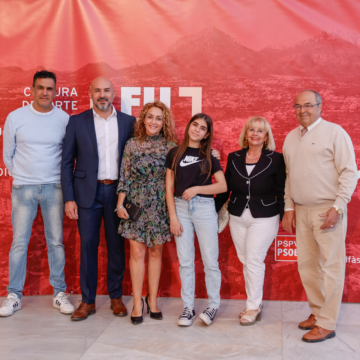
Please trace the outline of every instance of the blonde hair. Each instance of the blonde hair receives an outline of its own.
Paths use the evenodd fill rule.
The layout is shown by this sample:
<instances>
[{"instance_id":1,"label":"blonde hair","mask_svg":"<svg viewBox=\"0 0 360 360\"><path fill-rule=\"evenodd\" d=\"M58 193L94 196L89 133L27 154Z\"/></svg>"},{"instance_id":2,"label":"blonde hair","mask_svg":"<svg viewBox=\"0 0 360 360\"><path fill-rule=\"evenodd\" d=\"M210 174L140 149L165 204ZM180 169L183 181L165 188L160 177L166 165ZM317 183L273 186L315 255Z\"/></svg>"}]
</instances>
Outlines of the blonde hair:
<instances>
[{"instance_id":1,"label":"blonde hair","mask_svg":"<svg viewBox=\"0 0 360 360\"><path fill-rule=\"evenodd\" d=\"M146 115L148 111L151 107L156 107L162 110L163 116L163 127L160 133L166 140L171 141L176 143L177 141L175 126L174 122L172 118L172 114L170 110L165 104L158 100L153 101L155 102L148 103L144 105L137 120L135 124L134 134L137 139L141 141L145 140L146 136L147 136L144 121Z\"/></svg>"},{"instance_id":2,"label":"blonde hair","mask_svg":"<svg viewBox=\"0 0 360 360\"><path fill-rule=\"evenodd\" d=\"M276 147L270 125L267 120L263 117L259 116L255 116L248 119L243 128L239 138L239 144L241 148L247 148L250 146L249 145L246 138L246 134L249 128L254 125L255 122L260 122L268 137L264 144L264 148L270 150L275 150Z\"/></svg>"}]
</instances>

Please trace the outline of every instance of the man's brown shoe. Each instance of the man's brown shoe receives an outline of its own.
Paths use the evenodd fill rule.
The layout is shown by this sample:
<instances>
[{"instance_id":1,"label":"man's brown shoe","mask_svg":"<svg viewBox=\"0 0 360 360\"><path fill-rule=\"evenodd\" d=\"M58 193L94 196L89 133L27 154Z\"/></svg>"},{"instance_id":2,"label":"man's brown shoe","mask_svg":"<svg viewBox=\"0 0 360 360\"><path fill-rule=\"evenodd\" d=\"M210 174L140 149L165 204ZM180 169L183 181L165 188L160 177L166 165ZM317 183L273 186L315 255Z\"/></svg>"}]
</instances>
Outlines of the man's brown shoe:
<instances>
[{"instance_id":1,"label":"man's brown shoe","mask_svg":"<svg viewBox=\"0 0 360 360\"><path fill-rule=\"evenodd\" d=\"M110 308L113 310L113 314L120 317L127 316L128 313L126 308L122 300L122 297L121 297L117 299L111 299L111 304Z\"/></svg>"},{"instance_id":2,"label":"man's brown shoe","mask_svg":"<svg viewBox=\"0 0 360 360\"><path fill-rule=\"evenodd\" d=\"M71 320L76 321L84 320L87 319L88 316L94 314L96 311L95 307L95 303L93 304L88 304L82 301L81 301L80 305L76 311L75 311L71 317Z\"/></svg>"},{"instance_id":3,"label":"man's brown shoe","mask_svg":"<svg viewBox=\"0 0 360 360\"><path fill-rule=\"evenodd\" d=\"M331 338L335 338L336 334L334 330L327 330L323 328L318 326L314 326L314 328L303 336L302 339L305 342L312 343L321 342Z\"/></svg>"},{"instance_id":4,"label":"man's brown shoe","mask_svg":"<svg viewBox=\"0 0 360 360\"><path fill-rule=\"evenodd\" d=\"M299 323L299 329L306 330L310 330L314 328L316 321L315 315L311 314L308 319Z\"/></svg>"}]
</instances>

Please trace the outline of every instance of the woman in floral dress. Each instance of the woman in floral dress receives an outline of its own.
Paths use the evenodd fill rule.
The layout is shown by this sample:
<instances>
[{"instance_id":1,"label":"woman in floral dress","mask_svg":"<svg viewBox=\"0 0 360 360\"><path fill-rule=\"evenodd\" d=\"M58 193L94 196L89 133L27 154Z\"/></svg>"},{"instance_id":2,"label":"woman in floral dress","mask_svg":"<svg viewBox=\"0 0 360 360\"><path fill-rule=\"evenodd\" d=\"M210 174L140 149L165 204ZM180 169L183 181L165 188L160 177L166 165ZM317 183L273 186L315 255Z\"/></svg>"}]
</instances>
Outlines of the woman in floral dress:
<instances>
[{"instance_id":1,"label":"woman in floral dress","mask_svg":"<svg viewBox=\"0 0 360 360\"><path fill-rule=\"evenodd\" d=\"M176 137L174 123L169 109L160 100L144 105L135 127L135 137L127 141L123 155L118 188L117 214L121 219L119 227L119 234L130 240L130 269L134 300L134 306L131 317L132 324L139 324L143 322L142 312L143 308L142 292L145 269L144 259L148 248L148 271L149 293L146 299L151 318L162 320L162 315L157 305L157 296L160 277L163 244L171 240L168 214L165 197L165 176L166 172L165 161L168 151L175 146ZM141 215L136 222L130 220L127 212L123 205L125 198L135 205L141 208Z\"/></svg>"}]
</instances>

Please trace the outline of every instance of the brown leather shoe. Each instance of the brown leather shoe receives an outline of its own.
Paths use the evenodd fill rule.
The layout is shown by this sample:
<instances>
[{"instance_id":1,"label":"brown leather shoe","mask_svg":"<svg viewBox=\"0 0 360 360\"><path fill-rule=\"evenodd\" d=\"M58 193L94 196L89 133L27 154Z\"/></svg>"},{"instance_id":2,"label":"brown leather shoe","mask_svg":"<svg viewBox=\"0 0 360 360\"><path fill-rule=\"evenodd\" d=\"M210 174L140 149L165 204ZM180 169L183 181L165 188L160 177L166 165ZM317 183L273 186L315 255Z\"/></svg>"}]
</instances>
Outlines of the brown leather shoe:
<instances>
[{"instance_id":1,"label":"brown leather shoe","mask_svg":"<svg viewBox=\"0 0 360 360\"><path fill-rule=\"evenodd\" d=\"M303 330L310 330L314 328L316 321L315 315L311 314L307 320L300 322L298 327Z\"/></svg>"},{"instance_id":2,"label":"brown leather shoe","mask_svg":"<svg viewBox=\"0 0 360 360\"><path fill-rule=\"evenodd\" d=\"M314 325L314 328L303 336L302 339L305 342L312 343L321 342L331 338L335 338L336 334L334 330L327 330L319 326Z\"/></svg>"},{"instance_id":3,"label":"brown leather shoe","mask_svg":"<svg viewBox=\"0 0 360 360\"><path fill-rule=\"evenodd\" d=\"M113 314L117 316L123 317L128 315L127 309L126 308L122 300L122 297L121 297L117 299L111 299L111 304L110 308L113 310Z\"/></svg>"},{"instance_id":4,"label":"brown leather shoe","mask_svg":"<svg viewBox=\"0 0 360 360\"><path fill-rule=\"evenodd\" d=\"M95 303L93 304L88 304L82 301L81 301L80 305L76 311L75 311L71 317L71 320L76 321L84 320L87 319L88 316L94 314L96 311L95 307Z\"/></svg>"}]
</instances>

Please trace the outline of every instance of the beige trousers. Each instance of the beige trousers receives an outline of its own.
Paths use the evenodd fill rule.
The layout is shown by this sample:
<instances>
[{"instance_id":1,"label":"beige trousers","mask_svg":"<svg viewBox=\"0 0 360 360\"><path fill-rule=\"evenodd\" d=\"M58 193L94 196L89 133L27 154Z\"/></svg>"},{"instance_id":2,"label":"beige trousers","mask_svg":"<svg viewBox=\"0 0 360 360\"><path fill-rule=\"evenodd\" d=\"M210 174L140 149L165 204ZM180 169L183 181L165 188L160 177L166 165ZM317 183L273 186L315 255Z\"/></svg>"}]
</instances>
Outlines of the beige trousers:
<instances>
[{"instance_id":1,"label":"beige trousers","mask_svg":"<svg viewBox=\"0 0 360 360\"><path fill-rule=\"evenodd\" d=\"M297 246L298 268L303 285L305 289L310 307L317 320L315 324L328 330L335 330L336 323L341 303L343 291L345 274L345 241L347 226L347 214L345 209L338 222L334 228L321 231L320 226L324 223L325 219L318 216L328 211L329 207L317 209L296 205L296 232Z\"/></svg>"}]
</instances>

